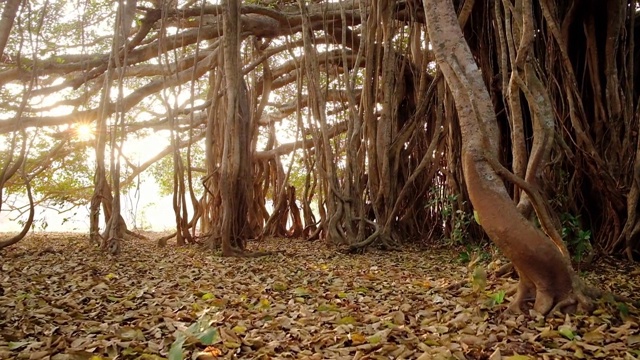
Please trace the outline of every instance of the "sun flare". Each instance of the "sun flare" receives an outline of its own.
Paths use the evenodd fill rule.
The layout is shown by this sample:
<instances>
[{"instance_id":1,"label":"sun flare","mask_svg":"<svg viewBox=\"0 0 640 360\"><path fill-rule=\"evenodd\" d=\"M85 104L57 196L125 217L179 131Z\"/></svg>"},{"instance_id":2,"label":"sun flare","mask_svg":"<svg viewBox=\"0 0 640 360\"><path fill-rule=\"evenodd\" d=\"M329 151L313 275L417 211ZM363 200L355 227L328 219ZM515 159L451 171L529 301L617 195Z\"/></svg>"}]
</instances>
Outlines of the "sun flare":
<instances>
[{"instance_id":1,"label":"sun flare","mask_svg":"<svg viewBox=\"0 0 640 360\"><path fill-rule=\"evenodd\" d=\"M76 127L75 131L76 133L76 137L81 141L88 141L93 139L94 137L94 131L91 125L87 124L81 124Z\"/></svg>"}]
</instances>

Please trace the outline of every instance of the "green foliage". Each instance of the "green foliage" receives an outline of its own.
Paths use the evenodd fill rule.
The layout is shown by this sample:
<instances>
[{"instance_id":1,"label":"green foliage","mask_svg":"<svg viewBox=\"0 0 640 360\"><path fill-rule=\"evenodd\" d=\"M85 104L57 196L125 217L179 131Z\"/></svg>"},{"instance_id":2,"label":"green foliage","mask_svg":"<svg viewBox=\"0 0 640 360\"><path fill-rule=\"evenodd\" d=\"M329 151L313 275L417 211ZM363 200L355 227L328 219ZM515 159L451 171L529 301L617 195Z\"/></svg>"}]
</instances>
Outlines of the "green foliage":
<instances>
[{"instance_id":1,"label":"green foliage","mask_svg":"<svg viewBox=\"0 0 640 360\"><path fill-rule=\"evenodd\" d=\"M160 196L165 196L173 193L173 155L169 154L153 164L153 165L149 167L148 171L159 186L160 190Z\"/></svg>"},{"instance_id":2,"label":"green foliage","mask_svg":"<svg viewBox=\"0 0 640 360\"><path fill-rule=\"evenodd\" d=\"M160 196L164 196L172 194L174 181L173 177L174 171L173 154L169 154L151 165L148 170L152 177L157 183L160 189ZM199 146L193 145L191 149L191 163L192 167L204 166L205 151ZM185 167L187 166L187 152L184 148L181 152L182 161ZM194 184L199 180L194 177Z\"/></svg>"},{"instance_id":3,"label":"green foliage","mask_svg":"<svg viewBox=\"0 0 640 360\"><path fill-rule=\"evenodd\" d=\"M91 150L84 145L76 143L65 144L60 156L54 157L51 152L55 145L53 139L43 134L28 134L30 145L25 167L28 174L38 174L30 181L35 196L41 200L46 200L48 206L61 207L84 202L90 198L93 181L93 163L89 160ZM15 177L8 182L3 190L8 195L14 195L21 196L25 194L25 187L20 177ZM9 157L8 148L0 151L0 157L5 159ZM0 141L9 141L7 137L1 137Z\"/></svg>"},{"instance_id":4,"label":"green foliage","mask_svg":"<svg viewBox=\"0 0 640 360\"><path fill-rule=\"evenodd\" d=\"M183 360L183 347L186 342L192 343L199 343L203 345L211 345L220 341L221 339L217 328L211 326L212 321L209 316L205 313L194 323L188 327L185 331L177 333L175 341L172 344L170 349L168 358L171 360Z\"/></svg>"},{"instance_id":5,"label":"green foliage","mask_svg":"<svg viewBox=\"0 0 640 360\"><path fill-rule=\"evenodd\" d=\"M486 271L482 265L478 265L473 268L471 279L473 289L477 292L484 291L486 287L487 283L487 275Z\"/></svg>"},{"instance_id":6,"label":"green foliage","mask_svg":"<svg viewBox=\"0 0 640 360\"><path fill-rule=\"evenodd\" d=\"M471 259L471 253L468 251L463 251L461 252L460 252L458 257L458 261L463 264L469 263Z\"/></svg>"},{"instance_id":7,"label":"green foliage","mask_svg":"<svg viewBox=\"0 0 640 360\"><path fill-rule=\"evenodd\" d=\"M46 231L49 225L48 221L44 218L35 218L32 223L31 226L31 230L33 230L37 229L41 231ZM26 219L18 219L17 222L20 226L24 227L26 223Z\"/></svg>"},{"instance_id":8,"label":"green foliage","mask_svg":"<svg viewBox=\"0 0 640 360\"><path fill-rule=\"evenodd\" d=\"M480 262L488 262L491 258L491 254L484 248L481 246L468 244L465 246L465 250L461 251L458 255L458 261L463 264L471 263L472 259L476 259Z\"/></svg>"},{"instance_id":9,"label":"green foliage","mask_svg":"<svg viewBox=\"0 0 640 360\"><path fill-rule=\"evenodd\" d=\"M625 319L629 318L630 314L630 308L626 303L617 301L614 296L612 292L606 292L600 301L605 304L609 307L610 311L619 313L620 318Z\"/></svg>"},{"instance_id":10,"label":"green foliage","mask_svg":"<svg viewBox=\"0 0 640 360\"><path fill-rule=\"evenodd\" d=\"M51 168L47 169L36 178L34 180L33 188L35 193L46 195L56 204L69 203L73 203L90 199L91 195L93 176L93 168L87 160L85 151L79 151L64 158L54 161Z\"/></svg>"},{"instance_id":11,"label":"green foliage","mask_svg":"<svg viewBox=\"0 0 640 360\"><path fill-rule=\"evenodd\" d=\"M490 297L489 302L490 306L500 305L500 304L504 303L506 292L503 290L499 290L499 291L490 295Z\"/></svg>"},{"instance_id":12,"label":"green foliage","mask_svg":"<svg viewBox=\"0 0 640 360\"><path fill-rule=\"evenodd\" d=\"M87 39L95 39L105 35L105 29L111 29L115 20L114 8L110 2L100 1L86 1L79 5L75 2L61 1L32 1L29 5L29 11L18 11L16 22L23 24L32 24L23 28L31 34L18 32L19 35L9 37L5 53L14 54L20 52L23 61L31 58L33 52L37 51L37 55L42 59L53 56L67 46L83 43L86 47L85 51L93 50L103 52L109 50L109 41L87 41ZM38 37L38 49L24 45L25 36ZM52 58L54 62L59 60Z\"/></svg>"},{"instance_id":13,"label":"green foliage","mask_svg":"<svg viewBox=\"0 0 640 360\"><path fill-rule=\"evenodd\" d=\"M245 4L256 5L274 9L277 9L278 7L277 2L268 1L268 2L263 1L259 0L245 0L244 3Z\"/></svg>"},{"instance_id":14,"label":"green foliage","mask_svg":"<svg viewBox=\"0 0 640 360\"><path fill-rule=\"evenodd\" d=\"M565 213L561 215L561 221L562 229L561 233L562 237L572 254L574 261L580 262L592 249L591 240L591 231L583 229L580 217L580 214L575 216L569 213Z\"/></svg>"},{"instance_id":15,"label":"green foliage","mask_svg":"<svg viewBox=\"0 0 640 360\"><path fill-rule=\"evenodd\" d=\"M427 203L426 207L438 209L440 210L440 214L444 222L451 224L451 232L448 239L448 242L453 245L457 245L464 244L465 240L468 236L469 227L473 218L473 214L464 211L458 208L459 204L458 198L459 194L450 194L445 196L436 196ZM434 194L439 194L438 189L432 188L431 193ZM462 207L466 206L466 201L461 202Z\"/></svg>"},{"instance_id":16,"label":"green foliage","mask_svg":"<svg viewBox=\"0 0 640 360\"><path fill-rule=\"evenodd\" d=\"M453 228L450 237L450 243L457 244L464 243L465 238L467 238L468 234L468 230L470 223L470 218L469 214L461 210L456 210L455 212L456 216L452 217L453 223Z\"/></svg>"},{"instance_id":17,"label":"green foliage","mask_svg":"<svg viewBox=\"0 0 640 360\"><path fill-rule=\"evenodd\" d=\"M572 340L575 338L576 334L572 327L568 325L561 325L558 329L558 333L568 340Z\"/></svg>"},{"instance_id":18,"label":"green foliage","mask_svg":"<svg viewBox=\"0 0 640 360\"><path fill-rule=\"evenodd\" d=\"M288 181L290 185L295 187L298 195L303 191L306 178L306 169L303 163L301 158L302 154L296 154L296 159L291 165L291 170Z\"/></svg>"},{"instance_id":19,"label":"green foliage","mask_svg":"<svg viewBox=\"0 0 640 360\"><path fill-rule=\"evenodd\" d=\"M629 309L628 305L622 302L618 302L617 304L617 308L620 313L621 318L628 318L629 316Z\"/></svg>"}]
</instances>

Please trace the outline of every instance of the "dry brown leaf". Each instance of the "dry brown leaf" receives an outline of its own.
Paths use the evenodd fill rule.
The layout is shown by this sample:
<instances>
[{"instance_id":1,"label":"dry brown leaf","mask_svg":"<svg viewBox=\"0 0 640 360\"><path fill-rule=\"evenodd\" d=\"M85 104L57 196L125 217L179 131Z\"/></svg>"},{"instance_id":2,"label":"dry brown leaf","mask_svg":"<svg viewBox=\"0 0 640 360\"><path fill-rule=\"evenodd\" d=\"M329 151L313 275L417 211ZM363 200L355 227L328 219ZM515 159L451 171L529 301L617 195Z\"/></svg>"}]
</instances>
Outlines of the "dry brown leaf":
<instances>
[{"instance_id":1,"label":"dry brown leaf","mask_svg":"<svg viewBox=\"0 0 640 360\"><path fill-rule=\"evenodd\" d=\"M535 358L539 353L549 357L624 358L640 347L637 309L631 308L629 320L622 320L616 306L604 304L591 316L543 317L525 315L500 318L504 307L486 305L490 294L513 287L515 280L486 278L486 292L475 292L468 280L469 272L455 261L457 254L446 250L387 252L373 251L363 256L347 256L306 242L270 240L259 243L263 250L276 250L284 246L297 256L277 256L254 259L219 258L196 247L158 248L150 241L125 241L117 262L85 244L86 238L78 234L50 235L46 243L56 251L40 255L37 250L43 240L35 236L8 250L7 261L1 265L0 286L5 292L0 297L0 359L17 358L20 353L58 360L120 357L156 360L166 358L177 333L187 334L183 347L185 358L213 359L226 357L249 358L367 359L390 358L446 359L455 358L487 358L498 360L520 355ZM599 282L629 294L640 293L640 288L612 268L604 268L597 274ZM204 344L206 331L218 328L218 337L210 344ZM571 341L557 332L562 327L576 337ZM449 289L445 286L454 283L461 285Z\"/></svg>"}]
</instances>

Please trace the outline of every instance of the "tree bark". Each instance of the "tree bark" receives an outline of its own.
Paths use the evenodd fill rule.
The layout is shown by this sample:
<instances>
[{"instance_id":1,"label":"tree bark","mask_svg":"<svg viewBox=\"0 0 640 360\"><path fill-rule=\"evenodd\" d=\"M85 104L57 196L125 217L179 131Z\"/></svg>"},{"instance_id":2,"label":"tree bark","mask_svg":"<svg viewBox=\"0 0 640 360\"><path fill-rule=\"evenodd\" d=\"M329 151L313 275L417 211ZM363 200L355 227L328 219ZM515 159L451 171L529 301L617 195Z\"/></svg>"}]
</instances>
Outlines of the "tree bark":
<instances>
[{"instance_id":1,"label":"tree bark","mask_svg":"<svg viewBox=\"0 0 640 360\"><path fill-rule=\"evenodd\" d=\"M223 256L245 256L245 241L254 236L248 223L248 214L253 193L252 173L253 169L252 150L253 127L247 86L242 77L240 54L241 35L240 18L241 1L236 0L226 0L223 25L224 29L223 43L224 65L224 74L227 89L224 93L226 100L226 113L224 119L222 150L222 158L220 164L220 196L222 201L221 226L220 232Z\"/></svg>"},{"instance_id":2,"label":"tree bark","mask_svg":"<svg viewBox=\"0 0 640 360\"><path fill-rule=\"evenodd\" d=\"M574 277L561 251L551 239L537 229L517 210L495 168L498 156L498 131L496 117L488 91L458 23L452 1L424 0L428 31L437 62L453 94L459 118L462 137L462 157L463 171L471 202L483 228L492 240L513 263L520 277L517 294L509 309L520 312L525 302L534 300L533 309L545 315L554 309L572 311L579 298L574 289Z\"/></svg>"},{"instance_id":3,"label":"tree bark","mask_svg":"<svg viewBox=\"0 0 640 360\"><path fill-rule=\"evenodd\" d=\"M0 61L4 61L5 57L3 56L5 55L4 51L13 26L14 21L20 5L21 0L7 0L4 6L0 21Z\"/></svg>"}]
</instances>

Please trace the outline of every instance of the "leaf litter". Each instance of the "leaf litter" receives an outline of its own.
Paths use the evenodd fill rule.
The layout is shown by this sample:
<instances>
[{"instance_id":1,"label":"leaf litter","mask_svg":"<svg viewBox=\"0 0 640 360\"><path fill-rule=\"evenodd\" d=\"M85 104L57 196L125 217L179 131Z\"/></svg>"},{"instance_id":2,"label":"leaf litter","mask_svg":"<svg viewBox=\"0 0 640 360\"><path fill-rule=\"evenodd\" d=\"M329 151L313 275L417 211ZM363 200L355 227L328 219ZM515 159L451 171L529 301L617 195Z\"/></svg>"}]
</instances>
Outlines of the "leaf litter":
<instances>
[{"instance_id":1,"label":"leaf litter","mask_svg":"<svg viewBox=\"0 0 640 360\"><path fill-rule=\"evenodd\" d=\"M639 309L604 298L592 315L503 315L517 279L486 277L504 261L498 257L470 265L457 260L456 252L450 249L414 249L392 252L371 251L364 255L346 255L316 243L286 239L274 239L249 245L266 250L284 250L288 253L258 258L223 258L198 246L157 248L152 241L127 241L119 257L109 257L88 243L87 237L77 234L35 234L0 253L0 359L150 359L262 359L279 358L312 359L550 359L569 358L636 359L640 357ZM594 271L582 275L602 287L634 299L640 292L640 266L602 261Z\"/></svg>"}]
</instances>

